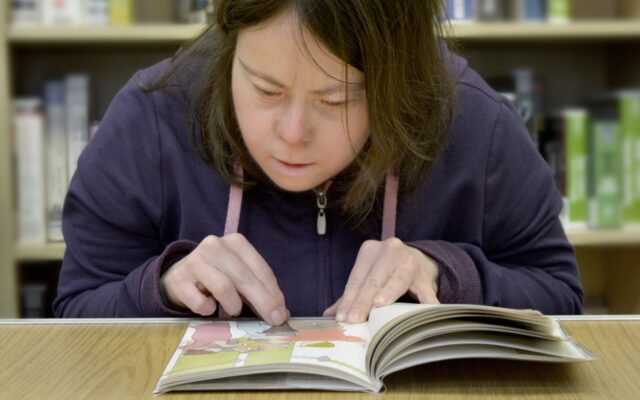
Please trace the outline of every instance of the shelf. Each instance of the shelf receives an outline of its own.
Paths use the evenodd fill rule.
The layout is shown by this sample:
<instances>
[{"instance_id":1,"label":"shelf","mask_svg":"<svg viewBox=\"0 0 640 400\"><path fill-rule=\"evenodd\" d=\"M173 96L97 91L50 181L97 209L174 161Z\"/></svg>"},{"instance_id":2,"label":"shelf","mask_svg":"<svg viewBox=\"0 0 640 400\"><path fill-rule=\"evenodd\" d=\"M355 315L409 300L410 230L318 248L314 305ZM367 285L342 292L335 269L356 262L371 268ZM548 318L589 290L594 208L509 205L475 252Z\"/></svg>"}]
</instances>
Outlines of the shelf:
<instances>
[{"instance_id":1,"label":"shelf","mask_svg":"<svg viewBox=\"0 0 640 400\"><path fill-rule=\"evenodd\" d=\"M617 246L640 245L640 229L632 230L591 230L585 229L583 230L568 230L567 235L570 242L575 246Z\"/></svg>"},{"instance_id":2,"label":"shelf","mask_svg":"<svg viewBox=\"0 0 640 400\"><path fill-rule=\"evenodd\" d=\"M634 20L622 20L618 21L576 21L569 23L515 23L511 22L485 23L452 23L452 36L465 41L563 41L574 41L591 40L602 41L640 38L640 21Z\"/></svg>"},{"instance_id":3,"label":"shelf","mask_svg":"<svg viewBox=\"0 0 640 400\"><path fill-rule=\"evenodd\" d=\"M62 260L66 247L64 243L58 243L54 244L32 245L16 245L15 250L15 256L16 260L21 262L34 261L53 261Z\"/></svg>"},{"instance_id":4,"label":"shelf","mask_svg":"<svg viewBox=\"0 0 640 400\"><path fill-rule=\"evenodd\" d=\"M569 230L567 233L569 240L574 246L615 246L640 245L640 229L638 230ZM58 244L30 245L17 245L15 249L15 256L16 260L22 262L39 261L62 260L65 250L65 246L63 242Z\"/></svg>"},{"instance_id":5,"label":"shelf","mask_svg":"<svg viewBox=\"0 0 640 400\"><path fill-rule=\"evenodd\" d=\"M511 22L491 23L452 23L452 36L465 41L550 41L567 40L571 41L590 40L602 41L640 38L640 20L621 20L619 21L580 21L563 24L539 23L515 23ZM48 44L63 44L68 45L89 43L94 44L135 44L148 43L163 44L184 42L194 37L204 29L206 25L173 24L155 25L151 24L116 27L112 26L99 27L89 26L54 26L8 27L8 39L11 44L33 45Z\"/></svg>"},{"instance_id":6,"label":"shelf","mask_svg":"<svg viewBox=\"0 0 640 400\"><path fill-rule=\"evenodd\" d=\"M44 26L22 27L8 27L8 39L11 44L37 45L42 44L60 44L69 45L90 43L95 44L134 44L147 43L164 44L184 42L196 36L204 29L206 25L196 24L167 24L163 25L137 25L117 27L113 26L96 27L92 26Z\"/></svg>"}]
</instances>

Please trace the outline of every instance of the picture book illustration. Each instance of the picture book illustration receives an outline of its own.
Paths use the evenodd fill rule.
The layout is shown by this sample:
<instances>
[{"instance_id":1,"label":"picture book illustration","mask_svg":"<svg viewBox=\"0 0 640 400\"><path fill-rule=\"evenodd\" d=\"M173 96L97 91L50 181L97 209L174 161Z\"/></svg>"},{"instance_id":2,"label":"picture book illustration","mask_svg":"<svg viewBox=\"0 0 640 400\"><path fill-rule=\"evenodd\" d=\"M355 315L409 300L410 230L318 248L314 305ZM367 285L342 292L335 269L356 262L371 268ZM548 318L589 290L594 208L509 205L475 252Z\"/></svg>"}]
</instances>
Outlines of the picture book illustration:
<instances>
[{"instance_id":1,"label":"picture book illustration","mask_svg":"<svg viewBox=\"0 0 640 400\"><path fill-rule=\"evenodd\" d=\"M179 347L176 356L171 361L168 375L174 377L215 370L272 365L276 363L293 363L317 366L327 366L368 380L364 363L367 343L369 342L369 332L366 324L342 324L332 320L312 320L296 319L279 326L271 326L262 321L209 321L193 324L188 329Z\"/></svg>"}]
</instances>

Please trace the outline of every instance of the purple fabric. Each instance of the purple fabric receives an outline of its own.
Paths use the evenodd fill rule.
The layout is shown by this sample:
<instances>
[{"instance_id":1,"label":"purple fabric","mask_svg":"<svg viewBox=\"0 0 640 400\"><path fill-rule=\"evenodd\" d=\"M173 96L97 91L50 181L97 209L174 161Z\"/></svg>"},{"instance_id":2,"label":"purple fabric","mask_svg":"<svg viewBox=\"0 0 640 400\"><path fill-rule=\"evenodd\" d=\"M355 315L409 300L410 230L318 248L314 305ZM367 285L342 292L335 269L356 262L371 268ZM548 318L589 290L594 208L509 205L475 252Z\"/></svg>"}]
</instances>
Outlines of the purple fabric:
<instances>
[{"instance_id":1,"label":"purple fabric","mask_svg":"<svg viewBox=\"0 0 640 400\"><path fill-rule=\"evenodd\" d=\"M150 92L139 90L138 84L151 81L168 65L166 61L136 74L114 99L97 133L82 154L65 202L62 230L67 244L54 311L60 317L130 317L193 316L188 312L172 309L163 303L159 285L161 273L192 250L207 235L223 235L230 187L195 154L190 145L186 119L187 104L180 84L166 90ZM568 242L557 217L562 204L548 167L538 153L511 104L495 92L460 58L452 56L458 76L458 107L447 146L436 161L431 172L415 190L398 197L396 236L436 260L440 268L439 299L447 303L478 303L508 307L537 309L550 314L581 313L583 296L572 246ZM368 239L380 239L382 221L380 209L359 229L354 229L336 206L340 188L328 190L327 234L319 237L316 232L317 207L314 192L288 193L266 182L244 192L239 231L250 241L274 271L292 316L318 316L341 295L361 244Z\"/></svg>"}]
</instances>

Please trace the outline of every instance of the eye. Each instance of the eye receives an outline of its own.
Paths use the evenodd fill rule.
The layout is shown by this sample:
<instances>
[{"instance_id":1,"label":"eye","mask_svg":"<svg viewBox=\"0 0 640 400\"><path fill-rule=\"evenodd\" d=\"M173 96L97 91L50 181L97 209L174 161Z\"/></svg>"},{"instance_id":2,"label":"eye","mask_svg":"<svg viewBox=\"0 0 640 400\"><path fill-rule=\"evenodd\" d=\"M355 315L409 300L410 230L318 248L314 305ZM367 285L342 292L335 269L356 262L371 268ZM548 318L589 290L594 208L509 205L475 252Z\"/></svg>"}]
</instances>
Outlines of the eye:
<instances>
[{"instance_id":1,"label":"eye","mask_svg":"<svg viewBox=\"0 0 640 400\"><path fill-rule=\"evenodd\" d=\"M322 103L328 106L334 107L338 107L343 106L348 102L345 100L337 101L321 100Z\"/></svg>"},{"instance_id":2,"label":"eye","mask_svg":"<svg viewBox=\"0 0 640 400\"><path fill-rule=\"evenodd\" d=\"M266 96L267 97L275 97L279 95L280 93L267 90L260 87L256 85L254 85L255 89L262 95Z\"/></svg>"}]
</instances>

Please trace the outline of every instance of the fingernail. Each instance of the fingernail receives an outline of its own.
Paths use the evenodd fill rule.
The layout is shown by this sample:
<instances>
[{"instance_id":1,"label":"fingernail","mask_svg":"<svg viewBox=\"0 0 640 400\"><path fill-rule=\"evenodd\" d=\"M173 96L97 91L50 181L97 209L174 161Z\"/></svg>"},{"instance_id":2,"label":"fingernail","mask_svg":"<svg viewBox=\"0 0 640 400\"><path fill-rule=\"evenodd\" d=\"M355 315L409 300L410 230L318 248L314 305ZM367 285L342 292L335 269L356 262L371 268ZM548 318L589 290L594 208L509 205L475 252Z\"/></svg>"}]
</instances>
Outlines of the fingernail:
<instances>
[{"instance_id":1,"label":"fingernail","mask_svg":"<svg viewBox=\"0 0 640 400\"><path fill-rule=\"evenodd\" d=\"M341 322L343 322L345 319L345 313L342 311L341 311L336 314L336 321Z\"/></svg>"},{"instance_id":2,"label":"fingernail","mask_svg":"<svg viewBox=\"0 0 640 400\"><path fill-rule=\"evenodd\" d=\"M374 299L374 304L377 306L382 306L386 304L386 299L384 297L380 296Z\"/></svg>"},{"instance_id":3,"label":"fingernail","mask_svg":"<svg viewBox=\"0 0 640 400\"><path fill-rule=\"evenodd\" d=\"M285 320L285 314L283 310L279 309L278 310L274 310L271 314L271 318L273 325L281 325Z\"/></svg>"},{"instance_id":4,"label":"fingernail","mask_svg":"<svg viewBox=\"0 0 640 400\"><path fill-rule=\"evenodd\" d=\"M347 317L347 321L351 323L355 323L360 321L361 317L359 312L357 311L352 311L348 313Z\"/></svg>"}]
</instances>

